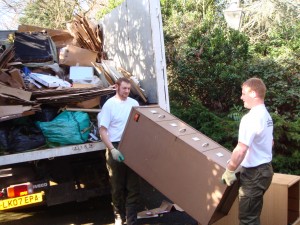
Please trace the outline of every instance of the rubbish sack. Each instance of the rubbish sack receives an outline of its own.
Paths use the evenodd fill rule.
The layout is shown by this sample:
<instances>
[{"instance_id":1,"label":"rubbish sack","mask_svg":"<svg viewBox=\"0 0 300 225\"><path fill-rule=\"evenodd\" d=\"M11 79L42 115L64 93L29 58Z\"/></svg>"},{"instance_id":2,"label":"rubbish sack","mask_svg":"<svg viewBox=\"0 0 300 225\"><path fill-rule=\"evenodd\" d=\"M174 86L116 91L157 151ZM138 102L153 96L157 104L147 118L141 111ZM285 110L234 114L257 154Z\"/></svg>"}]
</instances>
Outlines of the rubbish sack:
<instances>
[{"instance_id":1,"label":"rubbish sack","mask_svg":"<svg viewBox=\"0 0 300 225\"><path fill-rule=\"evenodd\" d=\"M66 110L61 113L50 122L42 122L38 121L36 122L37 126L41 129L48 142L59 145L80 144L85 143L88 139L90 131L90 120L89 115L85 112L78 111L75 112Z\"/></svg>"},{"instance_id":2,"label":"rubbish sack","mask_svg":"<svg viewBox=\"0 0 300 225\"><path fill-rule=\"evenodd\" d=\"M33 118L35 121L46 122L52 121L58 114L59 109L58 107L54 107L49 105L42 105L41 107L41 111L36 112L33 116Z\"/></svg>"},{"instance_id":3,"label":"rubbish sack","mask_svg":"<svg viewBox=\"0 0 300 225\"><path fill-rule=\"evenodd\" d=\"M1 127L0 130L0 152L5 151L9 149L9 129L7 127ZM2 126L2 124L0 125Z\"/></svg>"},{"instance_id":4,"label":"rubbish sack","mask_svg":"<svg viewBox=\"0 0 300 225\"><path fill-rule=\"evenodd\" d=\"M9 148L9 152L12 153L17 152L21 152L23 151L37 148L46 144L46 140L41 131L36 127L35 126L19 125L20 126L15 126L10 132Z\"/></svg>"}]
</instances>

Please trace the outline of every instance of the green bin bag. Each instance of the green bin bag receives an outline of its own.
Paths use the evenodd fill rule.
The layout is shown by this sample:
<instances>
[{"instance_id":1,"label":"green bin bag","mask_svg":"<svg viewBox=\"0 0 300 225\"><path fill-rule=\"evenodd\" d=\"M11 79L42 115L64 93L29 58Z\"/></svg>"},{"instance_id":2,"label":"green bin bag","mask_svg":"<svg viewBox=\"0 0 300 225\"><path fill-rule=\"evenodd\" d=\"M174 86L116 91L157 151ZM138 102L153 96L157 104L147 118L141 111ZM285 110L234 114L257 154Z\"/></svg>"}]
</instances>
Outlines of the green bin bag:
<instances>
[{"instance_id":1,"label":"green bin bag","mask_svg":"<svg viewBox=\"0 0 300 225\"><path fill-rule=\"evenodd\" d=\"M61 113L50 122L42 122L38 121L36 122L37 126L41 129L48 142L61 145L80 144L85 143L88 139L90 131L90 120L89 116L86 112L74 111L76 112L66 110Z\"/></svg>"}]
</instances>

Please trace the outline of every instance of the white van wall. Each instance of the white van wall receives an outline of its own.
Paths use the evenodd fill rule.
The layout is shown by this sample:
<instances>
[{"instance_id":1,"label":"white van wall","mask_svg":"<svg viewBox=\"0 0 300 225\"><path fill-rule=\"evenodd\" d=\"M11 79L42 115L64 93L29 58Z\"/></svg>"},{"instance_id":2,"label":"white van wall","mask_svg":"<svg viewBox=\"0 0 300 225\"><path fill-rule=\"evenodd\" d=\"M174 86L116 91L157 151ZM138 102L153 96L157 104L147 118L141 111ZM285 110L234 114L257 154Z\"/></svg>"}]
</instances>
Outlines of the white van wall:
<instances>
[{"instance_id":1,"label":"white van wall","mask_svg":"<svg viewBox=\"0 0 300 225\"><path fill-rule=\"evenodd\" d=\"M120 6L115 9L109 14L105 16L101 23L103 28L104 38L104 47L103 51L107 53L108 58L114 61L117 65L122 67L138 78L142 87L145 91L150 104L159 104L159 106L169 112L169 101L165 54L160 4L159 0L125 0Z\"/></svg>"}]
</instances>

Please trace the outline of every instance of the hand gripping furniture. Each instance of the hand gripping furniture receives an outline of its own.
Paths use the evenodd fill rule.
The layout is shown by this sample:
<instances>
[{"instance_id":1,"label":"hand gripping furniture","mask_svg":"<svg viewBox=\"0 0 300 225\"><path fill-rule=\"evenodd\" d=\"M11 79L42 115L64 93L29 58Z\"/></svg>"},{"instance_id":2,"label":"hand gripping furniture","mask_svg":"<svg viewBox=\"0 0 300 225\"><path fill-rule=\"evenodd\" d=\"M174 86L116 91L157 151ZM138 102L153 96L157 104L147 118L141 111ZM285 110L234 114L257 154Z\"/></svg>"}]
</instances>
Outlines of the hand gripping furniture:
<instances>
[{"instance_id":1,"label":"hand gripping furniture","mask_svg":"<svg viewBox=\"0 0 300 225\"><path fill-rule=\"evenodd\" d=\"M221 177L226 167L227 162L230 158L231 152L201 133L159 107L153 107L149 106L145 107L140 106L133 108L127 123L119 148L125 157L125 163L148 182L172 201L177 204L202 225L212 224L227 214L237 196L237 181L233 186L228 187L221 181Z\"/></svg>"}]
</instances>

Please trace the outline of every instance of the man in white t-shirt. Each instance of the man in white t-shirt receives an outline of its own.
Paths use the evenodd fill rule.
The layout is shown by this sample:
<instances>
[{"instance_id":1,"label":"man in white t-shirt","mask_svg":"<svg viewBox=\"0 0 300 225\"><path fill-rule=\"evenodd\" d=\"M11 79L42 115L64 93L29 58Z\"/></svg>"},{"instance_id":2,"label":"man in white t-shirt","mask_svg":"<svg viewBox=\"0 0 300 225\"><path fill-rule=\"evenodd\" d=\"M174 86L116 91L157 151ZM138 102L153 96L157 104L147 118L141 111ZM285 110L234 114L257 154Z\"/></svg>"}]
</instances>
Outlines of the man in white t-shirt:
<instances>
[{"instance_id":1,"label":"man in white t-shirt","mask_svg":"<svg viewBox=\"0 0 300 225\"><path fill-rule=\"evenodd\" d=\"M273 121L264 104L264 100L266 91L266 87L262 80L258 78L250 78L242 84L242 94L241 98L244 103L244 107L251 110L241 119L239 130L238 144L233 151L231 158L221 179L229 186L233 184L236 180L235 170L241 165L239 195L239 215L240 225L260 225L260 216L263 204L263 196L265 192L269 187L271 183L273 175L273 169L271 164L272 158L273 134Z\"/></svg>"},{"instance_id":2,"label":"man in white t-shirt","mask_svg":"<svg viewBox=\"0 0 300 225\"><path fill-rule=\"evenodd\" d=\"M137 222L137 208L139 200L139 179L138 175L123 163L124 157L118 147L118 145L124 130L132 107L139 105L137 101L129 97L131 85L128 79L124 78L119 78L115 84L116 90L116 95L107 100L103 106L101 112L98 116L98 122L99 132L102 140L105 144L107 148L106 153L107 166L110 178L112 198L112 200L115 218L115 225L124 225L126 215L126 219L127 225L135 225Z\"/></svg>"}]
</instances>

